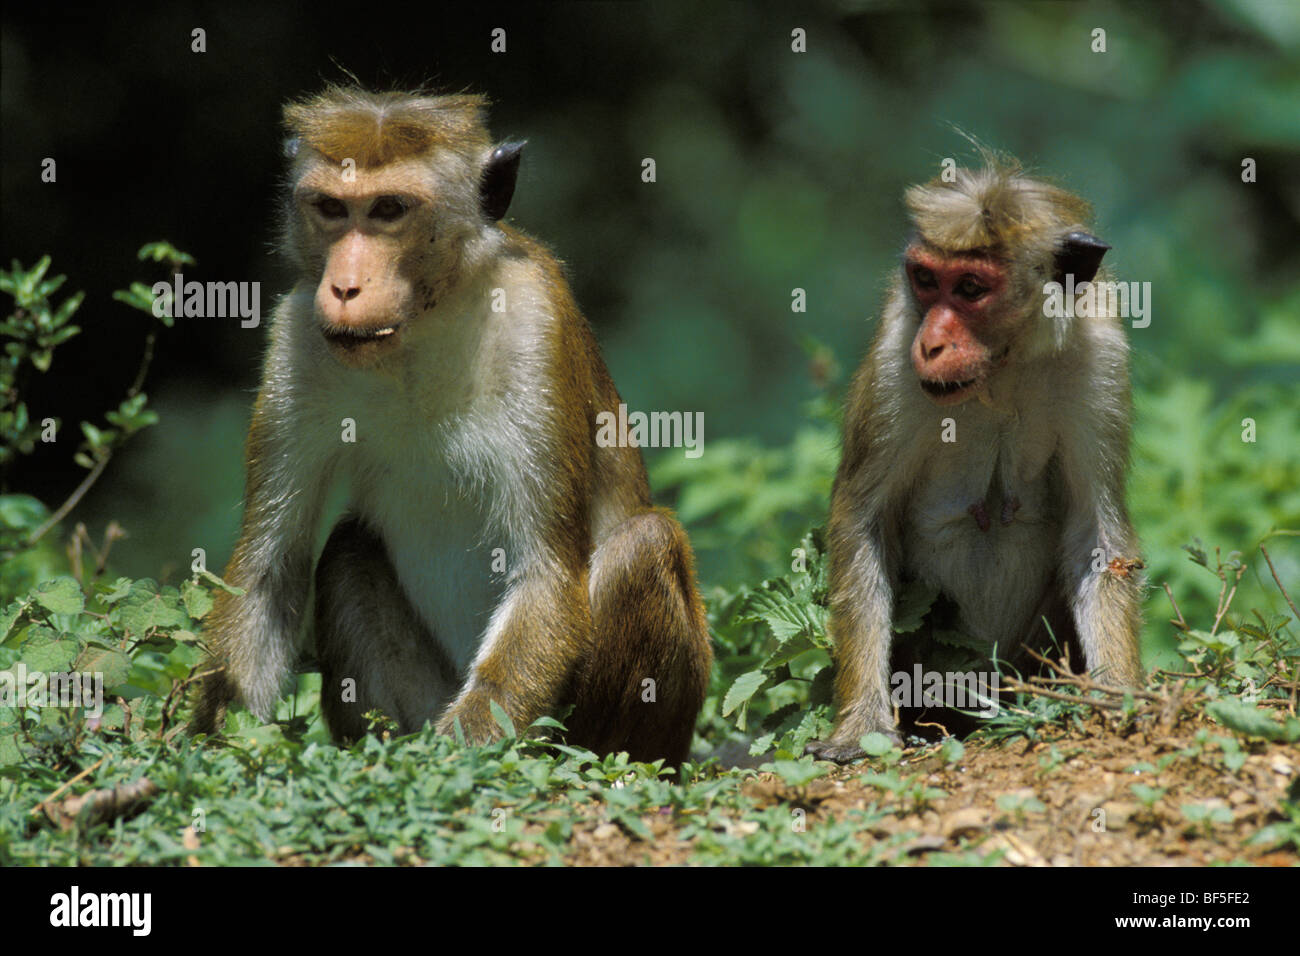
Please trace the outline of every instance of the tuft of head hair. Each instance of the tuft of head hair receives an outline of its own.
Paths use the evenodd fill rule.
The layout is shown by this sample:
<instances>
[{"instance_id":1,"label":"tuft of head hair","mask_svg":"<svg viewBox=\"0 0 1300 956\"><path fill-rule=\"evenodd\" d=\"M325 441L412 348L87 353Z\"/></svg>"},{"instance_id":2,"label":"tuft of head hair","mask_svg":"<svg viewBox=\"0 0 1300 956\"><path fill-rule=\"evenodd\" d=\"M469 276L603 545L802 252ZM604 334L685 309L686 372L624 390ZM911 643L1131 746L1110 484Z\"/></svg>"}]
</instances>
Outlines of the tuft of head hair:
<instances>
[{"instance_id":1,"label":"tuft of head hair","mask_svg":"<svg viewBox=\"0 0 1300 956\"><path fill-rule=\"evenodd\" d=\"M1061 235L1085 225L1090 217L1090 208L1086 202L1063 189L1026 175L1019 161L980 146L981 167L976 169L958 168L951 183L938 178L906 189L905 201L918 232L927 243L951 252L979 251L997 256L1013 249L1040 247L1048 250Z\"/></svg>"},{"instance_id":2,"label":"tuft of head hair","mask_svg":"<svg viewBox=\"0 0 1300 956\"><path fill-rule=\"evenodd\" d=\"M419 157L439 148L450 148L475 165L490 144L485 121L487 98L480 95L416 95L398 92L372 93L360 87L331 85L315 96L289 103L284 110L284 124L291 135L335 163L351 157L360 168L374 168L402 159Z\"/></svg>"}]
</instances>

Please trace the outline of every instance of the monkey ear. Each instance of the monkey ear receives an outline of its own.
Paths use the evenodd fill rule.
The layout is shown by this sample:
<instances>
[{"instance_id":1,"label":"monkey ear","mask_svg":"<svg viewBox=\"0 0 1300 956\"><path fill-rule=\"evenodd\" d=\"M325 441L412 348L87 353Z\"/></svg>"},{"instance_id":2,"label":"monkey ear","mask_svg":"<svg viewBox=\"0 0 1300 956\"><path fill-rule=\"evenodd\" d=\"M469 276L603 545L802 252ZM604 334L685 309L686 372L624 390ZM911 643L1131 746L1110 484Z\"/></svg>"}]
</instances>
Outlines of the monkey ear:
<instances>
[{"instance_id":1,"label":"monkey ear","mask_svg":"<svg viewBox=\"0 0 1300 956\"><path fill-rule=\"evenodd\" d=\"M300 149L301 141L299 137L291 137L284 140L282 148L284 157L288 159L295 158Z\"/></svg>"},{"instance_id":2,"label":"monkey ear","mask_svg":"<svg viewBox=\"0 0 1300 956\"><path fill-rule=\"evenodd\" d=\"M1104 253L1112 247L1094 236L1077 230L1064 236L1056 252L1054 261L1055 281L1064 285L1066 274L1073 274L1075 285L1085 282L1091 282L1099 269Z\"/></svg>"},{"instance_id":3,"label":"monkey ear","mask_svg":"<svg viewBox=\"0 0 1300 956\"><path fill-rule=\"evenodd\" d=\"M506 142L493 151L483 169L480 184L480 207L484 215L491 221L498 221L504 216L509 207L515 188L522 150L525 142Z\"/></svg>"}]
</instances>

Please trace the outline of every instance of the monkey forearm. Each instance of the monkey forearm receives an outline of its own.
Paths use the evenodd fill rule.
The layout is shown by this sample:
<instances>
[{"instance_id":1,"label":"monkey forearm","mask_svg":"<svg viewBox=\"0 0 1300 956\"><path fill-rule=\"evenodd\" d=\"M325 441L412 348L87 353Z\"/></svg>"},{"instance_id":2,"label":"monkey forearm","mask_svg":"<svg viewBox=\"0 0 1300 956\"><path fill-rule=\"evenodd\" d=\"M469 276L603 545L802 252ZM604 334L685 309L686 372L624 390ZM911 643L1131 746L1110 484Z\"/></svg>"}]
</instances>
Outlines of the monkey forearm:
<instances>
[{"instance_id":1,"label":"monkey forearm","mask_svg":"<svg viewBox=\"0 0 1300 956\"><path fill-rule=\"evenodd\" d=\"M1088 668L1100 681L1123 686L1139 686L1143 683L1138 645L1141 622L1141 565L1133 532L1121 517L1109 516L1103 515L1076 513L1068 524L1066 553L1074 557L1064 574L1071 611Z\"/></svg>"},{"instance_id":2,"label":"monkey forearm","mask_svg":"<svg viewBox=\"0 0 1300 956\"><path fill-rule=\"evenodd\" d=\"M297 451L283 435L293 429L278 429L282 434L268 442L273 432L267 410L270 404L264 394L259 401L249 439L248 489L243 530L225 573L226 582L245 591L241 598L221 592L205 630L214 665L225 665L226 688L236 694L259 718L269 719L283 679L291 667L295 639L302 622L310 585L313 538L329 469L327 464L299 455L292 468L284 468L284 462ZM285 476L293 472L305 478L291 483ZM280 449L278 456L269 451L271 447ZM219 692L216 684L209 693Z\"/></svg>"},{"instance_id":3,"label":"monkey forearm","mask_svg":"<svg viewBox=\"0 0 1300 956\"><path fill-rule=\"evenodd\" d=\"M1136 555L1114 559L1108 558L1104 568L1097 572L1090 563L1085 572L1077 577L1069 596L1076 631L1085 654L1087 667L1101 682L1123 686L1141 686L1143 682L1139 650L1139 637L1141 622L1141 582L1134 564Z\"/></svg>"},{"instance_id":4,"label":"monkey forearm","mask_svg":"<svg viewBox=\"0 0 1300 956\"><path fill-rule=\"evenodd\" d=\"M310 580L310 553L303 548L268 566L233 559L226 572L227 583L241 588L246 592L241 598L223 592L219 595L206 630L208 643L216 663L225 665L228 683L251 711L264 720L270 717L282 683L291 667L294 640L301 624Z\"/></svg>"},{"instance_id":5,"label":"monkey forearm","mask_svg":"<svg viewBox=\"0 0 1300 956\"><path fill-rule=\"evenodd\" d=\"M479 656L468 684L438 721L438 732L451 733L457 720L468 740L479 743L500 736L501 730L491 712L490 701L496 700L520 732L551 709L572 676L572 669L592 634L592 620L584 583L568 575L556 582L553 569L520 582L512 588L486 640L487 653Z\"/></svg>"},{"instance_id":6,"label":"monkey forearm","mask_svg":"<svg viewBox=\"0 0 1300 956\"><path fill-rule=\"evenodd\" d=\"M874 731L895 735L893 715L888 696L891 635L890 628L893 594L883 558L883 545L875 531L845 536L836 533L840 523L833 520L832 541L831 619L836 661L835 692L838 716L832 739L815 752L830 759L850 759L861 754L857 743L863 734ZM837 552L855 540L861 545L841 559Z\"/></svg>"}]
</instances>

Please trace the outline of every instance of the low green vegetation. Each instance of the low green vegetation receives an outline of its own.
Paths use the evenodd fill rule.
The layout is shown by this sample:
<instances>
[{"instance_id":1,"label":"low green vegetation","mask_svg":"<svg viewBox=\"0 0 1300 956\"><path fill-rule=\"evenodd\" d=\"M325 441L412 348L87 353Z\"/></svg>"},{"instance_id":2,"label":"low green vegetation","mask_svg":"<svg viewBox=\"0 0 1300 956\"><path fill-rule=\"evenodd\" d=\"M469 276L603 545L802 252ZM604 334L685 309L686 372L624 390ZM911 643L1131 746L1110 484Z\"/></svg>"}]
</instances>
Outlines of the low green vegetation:
<instances>
[{"instance_id":1,"label":"low green vegetation","mask_svg":"<svg viewBox=\"0 0 1300 956\"><path fill-rule=\"evenodd\" d=\"M825 547L819 527L836 459L836 382L828 379L789 446L774 449L719 438L699 470L667 456L655 463L655 478L705 549L733 541L755 584L705 588L718 659L691 763L675 778L661 767L594 755L559 743L555 719L516 729L500 714L503 739L475 748L431 731L394 739L377 713L373 734L349 749L332 745L321 723L316 675L304 674L269 725L235 710L218 740L192 740L182 729L201 662L203 622L223 581L200 565L176 584L113 574L110 530L100 544L66 519L123 442L155 420L142 391L155 331L149 331L140 368L104 427L85 422L75 458L87 480L62 505L21 494L0 495L0 671L15 676L0 702L0 864L455 863L669 862L775 864L892 863L924 856L933 864L994 864L1005 849L926 842L915 823L949 793L933 785L925 766L957 768L972 746L1053 739L1062 729L1087 726L1101 708L1117 733L1156 720L1161 705L1192 714L1217 728L1167 758L1197 761L1234 775L1260 743L1300 740L1294 709L1300 646L1294 611L1275 565L1295 569L1300 511L1300 466L1284 441L1245 442L1233 433L1249 417L1260 435L1286 432L1295 407L1282 387L1258 383L1217 403L1194 381L1141 395L1133 508L1146 542L1152 589L1147 610L1146 661L1161 670L1146 698L1024 692L964 744L952 738L905 753L878 734L862 740L871 759L846 779L862 791L856 806L808 819L834 786L832 768L803 756L804 744L831 726ZM0 290L12 298L0 377L0 467L30 452L51 423L33 421L23 400L25 380L51 371L83 300L79 294L55 301L64 277L49 278L50 259L0 273ZM1271 847L1300 847L1295 789L1252 839ZM900 596L896 629L905 635L936 611L934 594L910 590ZM1182 802L1183 825L1204 836L1232 817L1219 802ZM995 802L998 818L1029 826L1045 806L1028 793L1009 793ZM1031 778L1055 778L1079 751L1054 746L1026 764ZM942 631L928 653L958 665L969 650L959 634ZM1250 545L1238 554L1195 542L1179 552L1189 513L1201 535ZM141 257L174 269L190 258L162 242L142 249ZM1135 782L1131 792L1149 814L1165 799L1165 788ZM151 314L149 287L136 283L118 298ZM24 680L34 674L95 675L83 685ZM1168 767L1143 764L1133 772L1159 774ZM737 756L757 769L730 769Z\"/></svg>"}]
</instances>

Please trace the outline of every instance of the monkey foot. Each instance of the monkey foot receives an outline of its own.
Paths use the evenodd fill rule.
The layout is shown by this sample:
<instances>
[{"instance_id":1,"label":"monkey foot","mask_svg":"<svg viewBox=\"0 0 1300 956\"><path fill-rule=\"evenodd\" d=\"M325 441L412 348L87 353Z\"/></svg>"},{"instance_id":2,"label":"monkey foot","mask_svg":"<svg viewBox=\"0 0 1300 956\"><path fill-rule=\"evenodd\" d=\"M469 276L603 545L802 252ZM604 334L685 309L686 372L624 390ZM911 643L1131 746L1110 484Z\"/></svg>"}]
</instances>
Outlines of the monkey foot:
<instances>
[{"instance_id":1,"label":"monkey foot","mask_svg":"<svg viewBox=\"0 0 1300 956\"><path fill-rule=\"evenodd\" d=\"M816 759L845 764L865 758L867 754L856 740L842 740L833 738L825 741L811 740L805 747L804 754L812 756ZM901 745L901 738L895 729L880 730L894 745Z\"/></svg>"},{"instance_id":2,"label":"monkey foot","mask_svg":"<svg viewBox=\"0 0 1300 956\"><path fill-rule=\"evenodd\" d=\"M986 532L991 528L991 521L985 505L983 501L977 501L969 506L967 510L975 519L977 525L981 531Z\"/></svg>"},{"instance_id":3,"label":"monkey foot","mask_svg":"<svg viewBox=\"0 0 1300 956\"><path fill-rule=\"evenodd\" d=\"M804 755L812 755L815 759L830 761L839 764L846 764L867 757L866 752L856 744L846 743L841 744L831 741L810 741L805 748Z\"/></svg>"}]
</instances>

